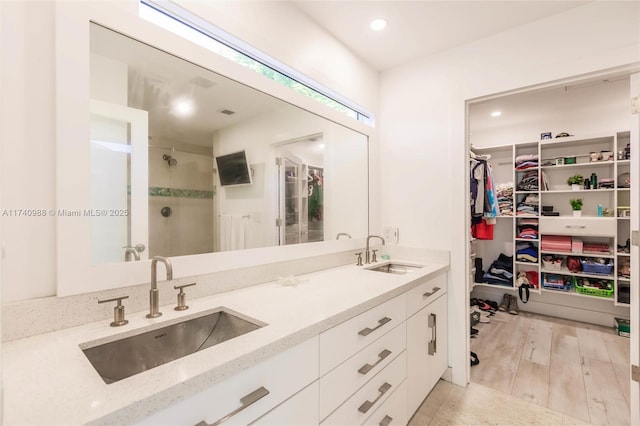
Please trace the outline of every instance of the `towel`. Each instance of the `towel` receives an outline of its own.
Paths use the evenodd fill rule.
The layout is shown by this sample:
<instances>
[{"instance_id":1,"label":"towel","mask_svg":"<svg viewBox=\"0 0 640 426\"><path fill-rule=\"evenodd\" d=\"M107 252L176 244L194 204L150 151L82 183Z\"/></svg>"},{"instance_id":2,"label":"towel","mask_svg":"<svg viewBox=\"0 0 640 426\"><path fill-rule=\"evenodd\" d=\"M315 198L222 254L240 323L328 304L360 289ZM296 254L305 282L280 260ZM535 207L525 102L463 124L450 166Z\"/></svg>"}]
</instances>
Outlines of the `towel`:
<instances>
[{"instance_id":1,"label":"towel","mask_svg":"<svg viewBox=\"0 0 640 426\"><path fill-rule=\"evenodd\" d=\"M220 216L220 251L224 251L244 249L246 243L245 234L247 219L247 215L234 215L224 214Z\"/></svg>"}]
</instances>

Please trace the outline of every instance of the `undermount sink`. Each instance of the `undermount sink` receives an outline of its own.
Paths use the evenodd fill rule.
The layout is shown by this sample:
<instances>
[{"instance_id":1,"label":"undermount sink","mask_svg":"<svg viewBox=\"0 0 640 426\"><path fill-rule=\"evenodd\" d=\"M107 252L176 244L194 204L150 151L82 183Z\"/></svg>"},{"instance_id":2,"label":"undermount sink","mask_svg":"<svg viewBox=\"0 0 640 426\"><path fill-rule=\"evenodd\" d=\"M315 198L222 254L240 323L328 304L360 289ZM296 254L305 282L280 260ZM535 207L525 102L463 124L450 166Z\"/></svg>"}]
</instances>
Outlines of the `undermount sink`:
<instances>
[{"instance_id":1,"label":"undermount sink","mask_svg":"<svg viewBox=\"0 0 640 426\"><path fill-rule=\"evenodd\" d=\"M139 334L122 338L111 342L89 347L90 343L85 344L80 347L93 366L107 384L115 382L226 341L250 332L264 326L265 324L224 308L217 308L215 312L206 314Z\"/></svg>"},{"instance_id":2,"label":"undermount sink","mask_svg":"<svg viewBox=\"0 0 640 426\"><path fill-rule=\"evenodd\" d=\"M417 265L412 265L397 263L390 263L384 264L379 266L367 268L368 270L386 273L393 274L406 274L419 269L423 268L423 266Z\"/></svg>"}]
</instances>

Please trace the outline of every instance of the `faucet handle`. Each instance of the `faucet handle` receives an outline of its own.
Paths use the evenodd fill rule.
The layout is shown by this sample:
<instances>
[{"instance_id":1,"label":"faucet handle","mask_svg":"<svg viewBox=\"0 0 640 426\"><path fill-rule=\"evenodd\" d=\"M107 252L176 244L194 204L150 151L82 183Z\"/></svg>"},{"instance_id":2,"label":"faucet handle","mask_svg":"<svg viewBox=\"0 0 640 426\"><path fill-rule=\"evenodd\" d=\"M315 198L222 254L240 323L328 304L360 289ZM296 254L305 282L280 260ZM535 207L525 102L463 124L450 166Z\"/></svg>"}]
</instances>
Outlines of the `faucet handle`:
<instances>
[{"instance_id":1,"label":"faucet handle","mask_svg":"<svg viewBox=\"0 0 640 426\"><path fill-rule=\"evenodd\" d=\"M117 305L114 308L114 321L109 324L112 327L122 326L128 323L128 320L125 319L125 308L122 304L122 300L129 298L129 296L121 296L108 299L98 300L99 304L111 302L116 301Z\"/></svg>"},{"instance_id":2,"label":"faucet handle","mask_svg":"<svg viewBox=\"0 0 640 426\"><path fill-rule=\"evenodd\" d=\"M373 262L377 262L377 259L376 254L378 250L379 249L373 249L371 250L372 254L372 258L371 260L372 264Z\"/></svg>"},{"instance_id":3,"label":"faucet handle","mask_svg":"<svg viewBox=\"0 0 640 426\"><path fill-rule=\"evenodd\" d=\"M358 252L360 253L355 253L355 256L357 256L357 261L356 265L358 266L362 266L363 265L362 260L362 252Z\"/></svg>"},{"instance_id":4,"label":"faucet handle","mask_svg":"<svg viewBox=\"0 0 640 426\"><path fill-rule=\"evenodd\" d=\"M188 287L196 285L195 281L194 283L191 283L178 286L174 286L174 289L179 290L179 292L177 295L177 305L174 309L179 311L188 309L188 306L186 304L186 293L185 295L183 288Z\"/></svg>"}]
</instances>

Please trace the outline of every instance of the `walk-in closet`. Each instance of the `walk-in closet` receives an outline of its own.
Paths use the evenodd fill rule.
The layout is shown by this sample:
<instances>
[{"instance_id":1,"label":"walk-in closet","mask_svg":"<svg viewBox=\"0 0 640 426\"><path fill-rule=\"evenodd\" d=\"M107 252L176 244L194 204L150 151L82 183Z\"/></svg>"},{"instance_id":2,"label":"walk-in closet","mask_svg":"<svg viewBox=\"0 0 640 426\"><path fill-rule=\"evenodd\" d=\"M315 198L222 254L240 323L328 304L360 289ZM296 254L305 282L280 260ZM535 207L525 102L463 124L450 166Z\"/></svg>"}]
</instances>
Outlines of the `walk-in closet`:
<instances>
[{"instance_id":1,"label":"walk-in closet","mask_svg":"<svg viewBox=\"0 0 640 426\"><path fill-rule=\"evenodd\" d=\"M619 72L471 102L468 111L470 217L469 232L470 345L471 381L561 413L574 421L598 424L630 424L629 324L633 275L639 273L631 268L631 214L631 198L638 187L630 178L635 133L630 105L632 79L628 72Z\"/></svg>"}]
</instances>

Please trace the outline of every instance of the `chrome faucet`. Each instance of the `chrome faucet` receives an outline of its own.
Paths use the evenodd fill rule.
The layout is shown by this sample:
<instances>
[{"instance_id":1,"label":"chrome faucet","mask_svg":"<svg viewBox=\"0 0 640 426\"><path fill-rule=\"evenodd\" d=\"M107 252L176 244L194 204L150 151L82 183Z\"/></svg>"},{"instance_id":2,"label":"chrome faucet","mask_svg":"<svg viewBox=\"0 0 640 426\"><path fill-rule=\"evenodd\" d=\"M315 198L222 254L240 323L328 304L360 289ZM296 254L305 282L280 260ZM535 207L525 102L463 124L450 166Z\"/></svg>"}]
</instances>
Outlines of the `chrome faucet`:
<instances>
[{"instance_id":1,"label":"chrome faucet","mask_svg":"<svg viewBox=\"0 0 640 426\"><path fill-rule=\"evenodd\" d=\"M341 236L345 236L349 238L352 238L350 234L343 232L339 232L341 233L338 233L336 238L337 240L340 239Z\"/></svg>"},{"instance_id":2,"label":"chrome faucet","mask_svg":"<svg viewBox=\"0 0 640 426\"><path fill-rule=\"evenodd\" d=\"M131 256L133 256L134 261L138 261L140 260L140 256L138 251L133 247L126 247L125 250L125 261L129 261L131 260Z\"/></svg>"},{"instance_id":3,"label":"chrome faucet","mask_svg":"<svg viewBox=\"0 0 640 426\"><path fill-rule=\"evenodd\" d=\"M168 258L161 256L156 256L152 258L151 267L150 299L149 303L150 309L149 314L146 315L147 318L155 318L161 316L162 314L159 310L159 291L157 287L157 265L158 261L164 263L166 270L166 276L167 280L173 280L172 265Z\"/></svg>"},{"instance_id":4,"label":"chrome faucet","mask_svg":"<svg viewBox=\"0 0 640 426\"><path fill-rule=\"evenodd\" d=\"M370 239L373 238L378 238L382 241L382 245L385 245L385 241L383 237L375 235L369 235L366 240L365 260L365 264L369 264L371 263L370 258L370 248L369 250L370 244Z\"/></svg>"}]
</instances>

